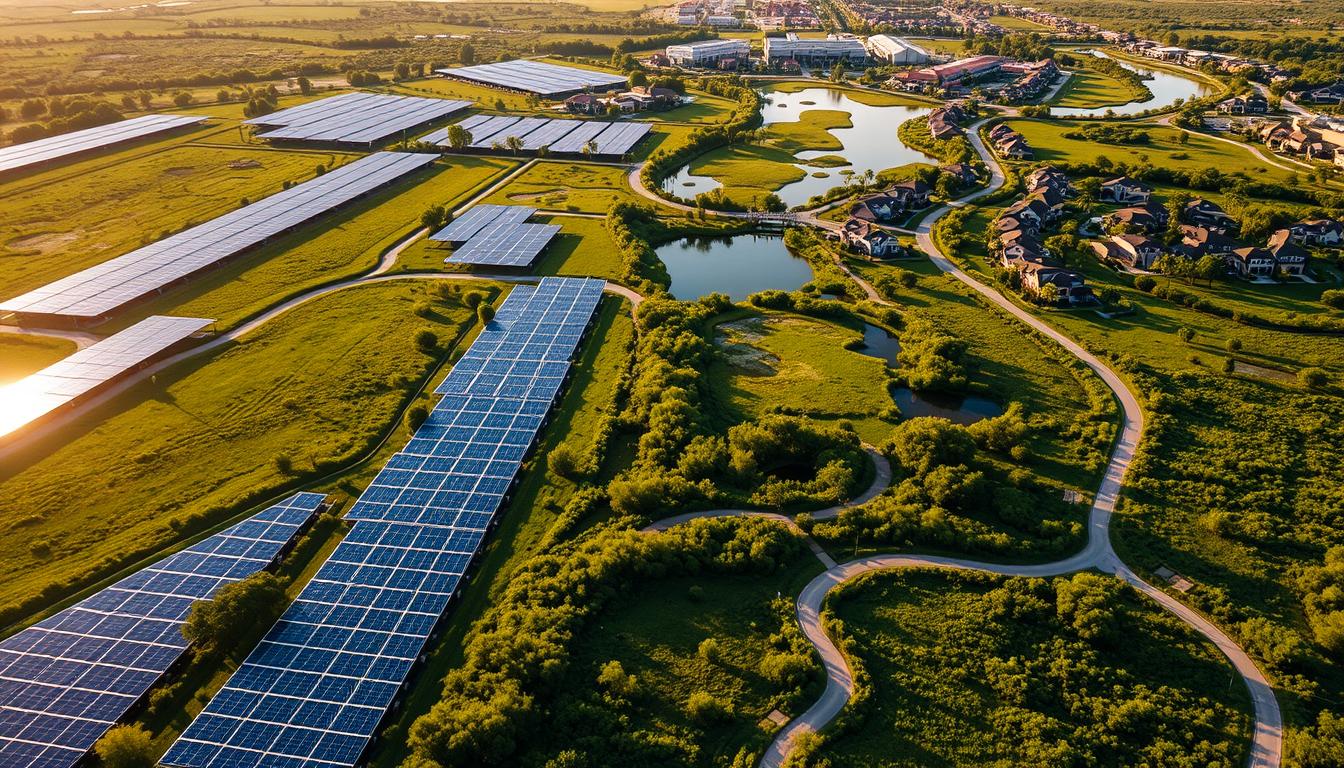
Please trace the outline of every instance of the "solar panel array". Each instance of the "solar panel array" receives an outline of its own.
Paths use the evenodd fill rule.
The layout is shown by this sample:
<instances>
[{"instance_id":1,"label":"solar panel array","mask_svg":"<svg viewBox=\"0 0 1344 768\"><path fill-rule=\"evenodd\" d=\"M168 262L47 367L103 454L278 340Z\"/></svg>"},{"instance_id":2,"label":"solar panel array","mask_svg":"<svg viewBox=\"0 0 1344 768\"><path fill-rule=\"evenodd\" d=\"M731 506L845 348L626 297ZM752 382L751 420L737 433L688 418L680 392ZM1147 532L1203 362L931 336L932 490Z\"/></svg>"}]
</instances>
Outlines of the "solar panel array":
<instances>
[{"instance_id":1,"label":"solar panel array","mask_svg":"<svg viewBox=\"0 0 1344 768\"><path fill-rule=\"evenodd\" d=\"M434 162L435 154L378 152L190 229L0 303L0 311L82 318L100 318L128 303L300 225L404 175Z\"/></svg>"},{"instance_id":2,"label":"solar panel array","mask_svg":"<svg viewBox=\"0 0 1344 768\"><path fill-rule=\"evenodd\" d=\"M205 116L163 114L159 115L149 115L68 133L53 137L0 148L0 172L26 167L47 161L101 148L204 122Z\"/></svg>"},{"instance_id":3,"label":"solar panel array","mask_svg":"<svg viewBox=\"0 0 1344 768\"><path fill-rule=\"evenodd\" d=\"M559 225L505 222L490 225L474 236L444 260L448 263L517 267L529 267L546 246L561 229Z\"/></svg>"},{"instance_id":4,"label":"solar panel array","mask_svg":"<svg viewBox=\"0 0 1344 768\"><path fill-rule=\"evenodd\" d=\"M514 206L490 204L481 204L473 207L428 239L458 245L465 243L487 226L503 222L518 223L526 221L537 209L526 206Z\"/></svg>"},{"instance_id":5,"label":"solar panel array","mask_svg":"<svg viewBox=\"0 0 1344 768\"><path fill-rule=\"evenodd\" d=\"M161 316L151 316L60 361L7 386L0 386L0 402L7 405L0 414L0 435L4 435L77 399L115 379L214 322L209 319Z\"/></svg>"},{"instance_id":6,"label":"solar panel array","mask_svg":"<svg viewBox=\"0 0 1344 768\"><path fill-rule=\"evenodd\" d=\"M545 146L549 153L578 154L591 144L596 155L623 155L640 142L652 129L651 124L638 122L620 122L541 118L522 118L515 116L495 116L476 114L456 123L470 132L472 139L469 147L477 150L505 147L510 136L521 139L523 151L534 152ZM447 128L426 134L421 141L448 147Z\"/></svg>"},{"instance_id":7,"label":"solar panel array","mask_svg":"<svg viewBox=\"0 0 1344 768\"><path fill-rule=\"evenodd\" d=\"M587 89L607 90L625 85L628 79L621 75L552 64L533 60L515 60L457 68L439 69L434 71L449 77L506 89L534 93L545 96L555 96L583 91Z\"/></svg>"},{"instance_id":8,"label":"solar panel array","mask_svg":"<svg viewBox=\"0 0 1344 768\"><path fill-rule=\"evenodd\" d=\"M269 131L259 134L259 138L365 144L371 144L472 107L473 102L375 93L355 92L319 100L245 121L249 124L272 127Z\"/></svg>"},{"instance_id":9,"label":"solar panel array","mask_svg":"<svg viewBox=\"0 0 1344 768\"><path fill-rule=\"evenodd\" d=\"M188 645L180 631L194 601L211 598L218 589L270 566L308 523L325 500L322 494L299 493L264 511L136 573L0 643L0 764L9 768L67 768L76 764L104 733L124 715L182 655Z\"/></svg>"},{"instance_id":10,"label":"solar panel array","mask_svg":"<svg viewBox=\"0 0 1344 768\"><path fill-rule=\"evenodd\" d=\"M446 393L403 451L394 455L349 511L351 530L281 619L162 759L164 765L194 768L332 768L357 764L462 580L562 388L571 360L600 300L603 280L547 277L537 286L517 286L438 390Z\"/></svg>"}]
</instances>

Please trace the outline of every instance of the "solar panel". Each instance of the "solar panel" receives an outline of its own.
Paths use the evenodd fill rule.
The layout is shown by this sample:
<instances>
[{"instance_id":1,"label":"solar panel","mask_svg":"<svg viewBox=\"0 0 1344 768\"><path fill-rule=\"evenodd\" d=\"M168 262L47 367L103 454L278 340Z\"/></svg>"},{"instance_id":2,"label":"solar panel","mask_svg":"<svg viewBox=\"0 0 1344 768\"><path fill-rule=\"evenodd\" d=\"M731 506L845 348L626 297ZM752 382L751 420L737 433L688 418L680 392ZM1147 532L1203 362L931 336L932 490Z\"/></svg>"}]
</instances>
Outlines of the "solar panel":
<instances>
[{"instance_id":1,"label":"solar panel","mask_svg":"<svg viewBox=\"0 0 1344 768\"><path fill-rule=\"evenodd\" d=\"M161 115L149 115L68 133L53 137L0 148L0 172L21 168L129 141L204 122L206 116L165 114Z\"/></svg>"},{"instance_id":2,"label":"solar panel","mask_svg":"<svg viewBox=\"0 0 1344 768\"><path fill-rule=\"evenodd\" d=\"M438 99L363 92L332 97L249 120L249 124L268 126L273 129L259 134L258 138L364 144L371 144L469 108L473 105L470 101Z\"/></svg>"},{"instance_id":3,"label":"solar panel","mask_svg":"<svg viewBox=\"0 0 1344 768\"><path fill-rule=\"evenodd\" d=\"M509 137L517 137L522 140L522 151L534 152L545 146L551 154L581 154L591 140L599 155L623 155L650 133L651 127L648 123L599 121L551 118L521 118L514 116L496 116L474 115L456 123L469 131L472 138L469 147L477 150L504 147ZM448 147L446 128L426 134L420 141Z\"/></svg>"},{"instance_id":4,"label":"solar panel","mask_svg":"<svg viewBox=\"0 0 1344 768\"><path fill-rule=\"evenodd\" d=\"M473 142L469 145L473 148L489 148L493 146L504 146L508 138L513 136L520 137L550 121L546 119L533 117L523 118L515 118L509 117L483 123L472 131Z\"/></svg>"},{"instance_id":5,"label":"solar panel","mask_svg":"<svg viewBox=\"0 0 1344 768\"><path fill-rule=\"evenodd\" d=\"M513 206L490 204L481 204L473 207L438 232L430 236L431 240L451 243L455 245L465 243L487 226L501 222L518 223L524 221L537 210L527 206Z\"/></svg>"},{"instance_id":6,"label":"solar panel","mask_svg":"<svg viewBox=\"0 0 1344 768\"><path fill-rule=\"evenodd\" d=\"M603 280L547 277L535 286L517 286L451 373L454 385L475 382L472 393L444 395L403 451L394 455L347 513L352 529L279 621L161 760L164 765L186 768L331 768L357 764L463 579L557 397L572 358L600 300ZM511 366L503 380L485 379L497 362ZM535 363L527 372L514 367L517 362Z\"/></svg>"},{"instance_id":7,"label":"solar panel","mask_svg":"<svg viewBox=\"0 0 1344 768\"><path fill-rule=\"evenodd\" d=\"M176 663L188 646L180 631L194 601L210 598L221 587L269 567L306 526L323 503L322 494L298 493L258 514L151 565L47 619L0 642L0 766L71 767Z\"/></svg>"},{"instance_id":8,"label":"solar panel","mask_svg":"<svg viewBox=\"0 0 1344 768\"><path fill-rule=\"evenodd\" d=\"M124 305L307 222L436 160L435 154L380 152L366 157L190 229L0 303L0 311L90 319L106 316Z\"/></svg>"},{"instance_id":9,"label":"solar panel","mask_svg":"<svg viewBox=\"0 0 1344 768\"><path fill-rule=\"evenodd\" d=\"M208 319L162 316L151 316L60 361L7 386L0 386L0 401L7 405L0 413L0 435L6 434L51 412L85 395L132 370L215 321Z\"/></svg>"},{"instance_id":10,"label":"solar panel","mask_svg":"<svg viewBox=\"0 0 1344 768\"><path fill-rule=\"evenodd\" d=\"M514 60L458 68L438 69L437 73L453 78L511 90L520 90L546 96L557 96L593 88L605 90L624 85L628 78L616 74L558 65L532 60Z\"/></svg>"},{"instance_id":11,"label":"solar panel","mask_svg":"<svg viewBox=\"0 0 1344 768\"><path fill-rule=\"evenodd\" d=\"M551 153L581 153L588 142L607 129L612 123L600 121L581 121L579 125L560 139L553 143L550 147Z\"/></svg>"},{"instance_id":12,"label":"solar panel","mask_svg":"<svg viewBox=\"0 0 1344 768\"><path fill-rule=\"evenodd\" d=\"M597 145L596 154L605 155L622 155L627 152L650 132L651 126L646 123L627 122L613 124L595 138Z\"/></svg>"},{"instance_id":13,"label":"solar panel","mask_svg":"<svg viewBox=\"0 0 1344 768\"><path fill-rule=\"evenodd\" d=\"M520 267L529 266L560 230L559 225L503 222L490 225L472 237L461 247L444 260L449 263Z\"/></svg>"}]
</instances>

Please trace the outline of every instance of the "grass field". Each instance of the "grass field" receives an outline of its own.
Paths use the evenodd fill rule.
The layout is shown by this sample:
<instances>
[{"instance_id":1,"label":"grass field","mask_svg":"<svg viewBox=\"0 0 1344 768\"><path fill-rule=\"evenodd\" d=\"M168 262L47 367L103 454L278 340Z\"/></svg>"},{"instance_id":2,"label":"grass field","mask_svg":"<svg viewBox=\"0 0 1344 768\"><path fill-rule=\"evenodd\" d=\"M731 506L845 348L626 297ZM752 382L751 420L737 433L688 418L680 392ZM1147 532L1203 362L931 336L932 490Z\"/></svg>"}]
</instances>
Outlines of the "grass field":
<instances>
[{"instance_id":1,"label":"grass field","mask_svg":"<svg viewBox=\"0 0 1344 768\"><path fill-rule=\"evenodd\" d=\"M482 202L509 205L527 205L543 210L605 214L615 202L638 202L641 198L631 191L626 177L629 172L623 167L571 161L547 160L536 163Z\"/></svg>"},{"instance_id":2,"label":"grass field","mask_svg":"<svg viewBox=\"0 0 1344 768\"><path fill-rule=\"evenodd\" d=\"M434 358L417 347L414 337L420 329L432 329L446 345L475 320L461 305L437 304L428 320L411 311L428 297L428 288L418 284L386 284L349 289L296 308L224 350L181 365L74 419L61 436L26 449L0 476L0 494L9 509L23 512L8 516L0 562L0 610L38 598L55 586L88 578L134 556L150 553L174 540L183 522L215 519L246 502L275 493L294 477L276 466L276 456L288 456L296 474L351 461L384 430Z\"/></svg>"},{"instance_id":3,"label":"grass field","mask_svg":"<svg viewBox=\"0 0 1344 768\"><path fill-rule=\"evenodd\" d=\"M737 319L716 328L716 341L727 354L709 370L711 389L733 417L734 422L760 417L776 406L824 420L849 419L866 442L880 444L887 439L896 421L886 364L880 359L844 347L862 341L862 330L795 315L772 313Z\"/></svg>"},{"instance_id":4,"label":"grass field","mask_svg":"<svg viewBox=\"0 0 1344 768\"><path fill-rule=\"evenodd\" d=\"M657 112L647 112L635 118L636 120L656 122L671 122L697 124L717 123L724 122L736 106L735 102L725 98L696 91L688 91L687 95L693 98L693 102L670 110Z\"/></svg>"},{"instance_id":5,"label":"grass field","mask_svg":"<svg viewBox=\"0 0 1344 768\"><path fill-rule=\"evenodd\" d=\"M1097 108L1117 106L1143 98L1143 92L1130 84L1093 70L1082 67L1072 67L1069 79L1048 103L1052 106L1071 108Z\"/></svg>"},{"instance_id":6,"label":"grass field","mask_svg":"<svg viewBox=\"0 0 1344 768\"><path fill-rule=\"evenodd\" d=\"M871 697L864 705L863 725L835 738L819 752L837 768L855 767L1104 764L1239 765L1245 748L1249 703L1244 687L1229 683L1230 668L1216 649L1175 618L1127 587L1118 584L1114 602L1101 611L1112 630L1100 639L1088 639L1063 606L1056 608L1059 585L1069 580L1009 580L988 575L905 570L865 576L828 600L828 611L845 623L842 634L871 677Z\"/></svg>"},{"instance_id":7,"label":"grass field","mask_svg":"<svg viewBox=\"0 0 1344 768\"><path fill-rule=\"evenodd\" d=\"M56 362L71 354L77 349L73 342L62 339L42 336L0 333L0 386L13 382Z\"/></svg>"},{"instance_id":8,"label":"grass field","mask_svg":"<svg viewBox=\"0 0 1344 768\"><path fill-rule=\"evenodd\" d=\"M343 163L351 156L331 153L283 152L261 148L233 149L197 146L175 140L162 148L136 149L78 163L0 186L0 241L0 275L6 295L16 295L127 252L172 233L238 208L244 198L254 201L280 191L282 181L298 182L312 178L315 166Z\"/></svg>"}]
</instances>

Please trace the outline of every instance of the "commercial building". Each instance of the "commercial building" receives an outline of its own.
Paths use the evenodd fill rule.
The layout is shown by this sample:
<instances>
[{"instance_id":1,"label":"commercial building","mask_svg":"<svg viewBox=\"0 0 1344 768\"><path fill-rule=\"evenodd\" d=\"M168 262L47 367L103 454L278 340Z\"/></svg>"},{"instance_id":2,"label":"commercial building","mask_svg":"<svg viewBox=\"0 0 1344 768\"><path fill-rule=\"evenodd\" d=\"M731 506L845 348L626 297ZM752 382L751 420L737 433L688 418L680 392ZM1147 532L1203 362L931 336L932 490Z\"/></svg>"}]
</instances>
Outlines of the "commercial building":
<instances>
[{"instance_id":1,"label":"commercial building","mask_svg":"<svg viewBox=\"0 0 1344 768\"><path fill-rule=\"evenodd\" d=\"M855 37L831 35L823 39L804 39L791 32L783 38L767 37L764 42L766 64L771 65L790 60L810 65L831 65L838 63L861 65L867 62L868 53L863 41Z\"/></svg>"},{"instance_id":2,"label":"commercial building","mask_svg":"<svg viewBox=\"0 0 1344 768\"><path fill-rule=\"evenodd\" d=\"M687 67L715 67L724 59L746 60L750 53L750 42L742 39L716 39L668 46L665 53L673 65Z\"/></svg>"},{"instance_id":3,"label":"commercial building","mask_svg":"<svg viewBox=\"0 0 1344 768\"><path fill-rule=\"evenodd\" d=\"M924 64L930 62L930 55L926 50L903 38L881 34L869 37L866 42L867 51L873 60L895 65L909 65Z\"/></svg>"}]
</instances>

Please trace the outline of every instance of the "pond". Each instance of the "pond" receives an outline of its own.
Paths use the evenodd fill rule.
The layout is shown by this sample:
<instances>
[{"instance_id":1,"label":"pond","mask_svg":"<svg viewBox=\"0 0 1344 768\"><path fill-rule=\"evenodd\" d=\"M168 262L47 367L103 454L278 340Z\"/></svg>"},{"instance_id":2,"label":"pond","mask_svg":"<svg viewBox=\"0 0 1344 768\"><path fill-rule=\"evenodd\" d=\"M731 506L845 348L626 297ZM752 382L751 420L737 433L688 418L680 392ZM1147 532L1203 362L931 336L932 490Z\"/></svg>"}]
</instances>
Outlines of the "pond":
<instances>
[{"instance_id":1,"label":"pond","mask_svg":"<svg viewBox=\"0 0 1344 768\"><path fill-rule=\"evenodd\" d=\"M1133 115L1149 110L1169 107L1179 99L1185 101L1210 94L1214 87L1206 82L1178 74L1170 70L1140 66L1116 59L1121 66L1145 77L1144 83L1153 95L1147 100L1130 102L1119 106L1095 108L1074 108L1052 107L1052 115L1067 116L1099 117L1111 113L1117 115ZM1077 50L1078 54L1088 54L1101 58L1112 58L1103 52L1094 50Z\"/></svg>"},{"instance_id":2,"label":"pond","mask_svg":"<svg viewBox=\"0 0 1344 768\"><path fill-rule=\"evenodd\" d=\"M715 292L726 294L735 302L744 300L752 293L773 289L789 291L796 290L812 279L813 275L806 261L793 255L784 244L782 236L751 234L731 237L709 237L687 238L656 247L655 252L666 267L671 278L670 293L679 300L692 301Z\"/></svg>"},{"instance_id":3,"label":"pond","mask_svg":"<svg viewBox=\"0 0 1344 768\"><path fill-rule=\"evenodd\" d=\"M898 363L897 356L900 350L899 340L884 329L865 322L863 336L863 347L855 349L859 353L884 360L891 367L896 367Z\"/></svg>"},{"instance_id":4,"label":"pond","mask_svg":"<svg viewBox=\"0 0 1344 768\"><path fill-rule=\"evenodd\" d=\"M766 90L762 110L762 124L797 122L803 112L811 110L831 110L848 112L853 127L828 129L844 148L837 150L810 150L797 153L795 166L808 174L800 180L783 186L775 192L789 207L800 205L812 197L844 184L850 173L862 175L867 169L876 173L886 169L914 163L938 162L926 155L903 144L896 135L898 126L908 120L927 115L932 111L930 107L901 105L871 106L855 101L841 90L817 86L790 93ZM663 188L668 192L688 199L720 187L720 183L712 177L693 174L688 165L664 181ZM828 155L841 155L850 165L824 169L809 165L805 161ZM812 176L820 170L826 176Z\"/></svg>"},{"instance_id":5,"label":"pond","mask_svg":"<svg viewBox=\"0 0 1344 768\"><path fill-rule=\"evenodd\" d=\"M892 389L892 396L900 410L903 419L928 416L945 418L954 423L966 425L985 419L1002 415L1004 409L993 401L979 396L966 396L928 392L916 392L906 387L897 387Z\"/></svg>"}]
</instances>

